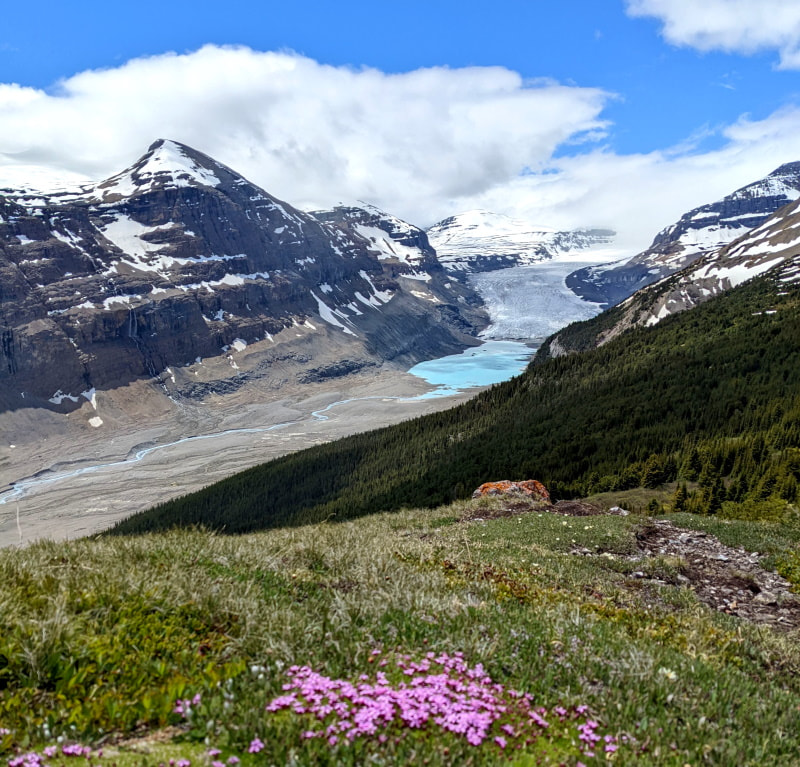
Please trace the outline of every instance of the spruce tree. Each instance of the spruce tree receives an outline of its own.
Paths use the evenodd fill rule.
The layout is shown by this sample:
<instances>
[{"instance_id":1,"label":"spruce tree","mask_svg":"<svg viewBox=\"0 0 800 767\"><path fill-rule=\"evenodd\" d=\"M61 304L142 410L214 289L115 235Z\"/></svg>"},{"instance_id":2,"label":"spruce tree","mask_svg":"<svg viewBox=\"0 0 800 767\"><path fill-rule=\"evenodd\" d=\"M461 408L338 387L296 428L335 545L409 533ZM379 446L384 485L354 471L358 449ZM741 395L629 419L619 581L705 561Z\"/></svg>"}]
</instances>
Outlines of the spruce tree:
<instances>
[{"instance_id":1,"label":"spruce tree","mask_svg":"<svg viewBox=\"0 0 800 767\"><path fill-rule=\"evenodd\" d=\"M682 512L686 511L687 507L688 491L685 483L680 483L677 487L673 496L672 503L672 510L675 512Z\"/></svg>"},{"instance_id":2,"label":"spruce tree","mask_svg":"<svg viewBox=\"0 0 800 767\"><path fill-rule=\"evenodd\" d=\"M680 471L680 476L685 479L691 481L696 481L702 468L702 464L699 453L696 446L693 446L683 462Z\"/></svg>"},{"instance_id":3,"label":"spruce tree","mask_svg":"<svg viewBox=\"0 0 800 767\"><path fill-rule=\"evenodd\" d=\"M642 474L641 485L646 488L654 489L660 486L664 481L664 476L661 461L658 455L652 453L645 464Z\"/></svg>"}]
</instances>

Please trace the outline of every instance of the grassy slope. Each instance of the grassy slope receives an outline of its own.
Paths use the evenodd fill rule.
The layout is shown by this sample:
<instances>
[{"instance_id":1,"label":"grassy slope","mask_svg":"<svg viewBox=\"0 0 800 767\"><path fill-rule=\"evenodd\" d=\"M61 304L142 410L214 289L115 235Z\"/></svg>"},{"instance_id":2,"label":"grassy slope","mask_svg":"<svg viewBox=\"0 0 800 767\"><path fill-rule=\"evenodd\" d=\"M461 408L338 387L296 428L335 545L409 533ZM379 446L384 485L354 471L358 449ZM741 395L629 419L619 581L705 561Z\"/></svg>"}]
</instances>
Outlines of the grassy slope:
<instances>
[{"instance_id":1,"label":"grassy slope","mask_svg":"<svg viewBox=\"0 0 800 767\"><path fill-rule=\"evenodd\" d=\"M635 330L598 349L532 365L526 374L488 391L458 408L297 453L255 468L186 497L137 515L119 525L115 532L130 533L195 523L230 532L353 517L408 506L431 506L465 496L485 480L533 477L545 482L557 496L567 497L588 492L591 476L617 477L642 470L640 464L653 452L680 459L688 440L723 440L763 434L772 445L769 429L780 431L780 449L800 446L800 402L795 374L800 367L800 304L797 291L761 278L692 310L665 320L654 328ZM741 461L738 470L745 480L755 472Z\"/></svg>"},{"instance_id":2,"label":"grassy slope","mask_svg":"<svg viewBox=\"0 0 800 767\"><path fill-rule=\"evenodd\" d=\"M12 731L0 741L0 755L23 745L38 748L59 735L95 744L114 732L147 734L179 720L171 710L176 697L203 696L192 726L179 731L177 742L148 747L149 757L105 742L105 750L118 765L151 764L187 754L201 765L204 740L249 764L423 764L494 764L508 755L491 743L476 749L441 733L398 731L385 745L369 737L351 748L332 749L320 741L304 741L300 734L313 723L305 716L266 714L265 704L280 693L290 664L309 664L324 674L354 680L374 672L370 653L405 653L420 659L427 652L464 652L469 664L483 663L495 682L530 693L544 708L588 704L603 733L632 735L636 744L622 747L615 763L645 765L790 765L800 752L800 656L797 641L707 610L685 588L649 586L626 577L619 556L635 550L636 517L571 518L533 511L513 518L457 523L465 504L433 510L378 515L339 525L327 524L234 537L187 531L131 538L117 537L0 551L0 725ZM792 546L800 530L777 525L724 523L692 516L692 526L709 526L732 543L775 554ZM547 734L533 747L511 754L518 764L577 762L572 744ZM567 553L574 543L612 555L585 559ZM245 752L255 734L268 745L256 760ZM490 508L495 501L469 502Z\"/></svg>"}]
</instances>

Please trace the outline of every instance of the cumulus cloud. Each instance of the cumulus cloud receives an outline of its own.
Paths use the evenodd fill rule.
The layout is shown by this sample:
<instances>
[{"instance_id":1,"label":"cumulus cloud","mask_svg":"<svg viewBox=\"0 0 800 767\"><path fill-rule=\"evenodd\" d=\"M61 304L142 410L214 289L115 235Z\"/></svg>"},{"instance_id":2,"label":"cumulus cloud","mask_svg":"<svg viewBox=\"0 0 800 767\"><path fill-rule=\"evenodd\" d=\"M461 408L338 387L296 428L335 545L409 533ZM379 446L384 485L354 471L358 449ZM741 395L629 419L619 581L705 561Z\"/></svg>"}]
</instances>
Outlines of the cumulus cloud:
<instances>
[{"instance_id":1,"label":"cumulus cloud","mask_svg":"<svg viewBox=\"0 0 800 767\"><path fill-rule=\"evenodd\" d=\"M720 199L738 188L763 177L783 163L800 160L800 107L786 107L762 120L755 121L745 116L722 130L723 146L717 150L703 153L687 151L685 147L643 154L620 155L607 150L595 149L582 154L557 160L549 173L518 177L508 184L489 191L473 199L474 206L503 211L521 218L560 228L584 226L613 227L619 232L618 245L633 253L647 246L657 232L694 207Z\"/></svg>"},{"instance_id":2,"label":"cumulus cloud","mask_svg":"<svg viewBox=\"0 0 800 767\"><path fill-rule=\"evenodd\" d=\"M325 206L361 197L414 220L426 220L441 200L475 195L513 179L524 167L540 168L562 142L605 129L599 116L609 96L599 89L562 86L552 82L524 82L520 75L502 67L422 69L402 74L327 66L293 53L258 52L247 48L207 46L189 55L170 54L134 60L114 69L82 72L60 83L53 92L0 84L0 160L9 179L15 165L45 165L61 172L102 178L132 163L156 137L180 140L215 157L277 196L303 207Z\"/></svg>"},{"instance_id":3,"label":"cumulus cloud","mask_svg":"<svg viewBox=\"0 0 800 767\"><path fill-rule=\"evenodd\" d=\"M208 46L193 53L137 59L113 69L83 72L62 82L51 92L0 83L0 184L41 187L83 179L100 180L134 163L156 137L173 138L208 153L280 198L306 210L364 199L423 227L470 208L484 208L555 228L608 227L619 231L621 245L632 252L647 246L656 232L691 208L716 199L790 161L800 160L800 108L787 108L757 122L744 117L722 131L723 148L703 154L688 144L647 154L621 155L599 145L609 127L601 115L612 94L596 89L525 80L506 68L423 69L403 74L326 66L300 55Z\"/></svg>"},{"instance_id":4,"label":"cumulus cloud","mask_svg":"<svg viewBox=\"0 0 800 767\"><path fill-rule=\"evenodd\" d=\"M764 50L777 50L780 55L780 68L800 70L800 4L795 0L695 0L627 0L628 13L632 16L654 17L663 21L663 34L666 40L676 45L690 46L703 51L715 50L751 54Z\"/></svg>"}]
</instances>

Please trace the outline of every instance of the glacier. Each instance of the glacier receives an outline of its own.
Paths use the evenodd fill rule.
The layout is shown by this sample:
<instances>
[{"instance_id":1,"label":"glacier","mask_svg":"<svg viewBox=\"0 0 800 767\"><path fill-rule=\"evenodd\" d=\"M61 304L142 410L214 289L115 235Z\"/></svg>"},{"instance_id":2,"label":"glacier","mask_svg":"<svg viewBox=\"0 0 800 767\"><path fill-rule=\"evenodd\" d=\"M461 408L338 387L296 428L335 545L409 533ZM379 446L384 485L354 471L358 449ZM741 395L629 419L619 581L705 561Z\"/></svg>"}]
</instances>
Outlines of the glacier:
<instances>
[{"instance_id":1,"label":"glacier","mask_svg":"<svg viewBox=\"0 0 800 767\"><path fill-rule=\"evenodd\" d=\"M601 312L600 304L583 300L566 286L565 277L575 270L613 259L613 254L605 251L595 255L586 251L578 258L547 260L534 264L472 274L469 278L471 285L480 295L490 314L491 324L480 334L486 340L522 340L539 342L572 322L588 319Z\"/></svg>"}]
</instances>

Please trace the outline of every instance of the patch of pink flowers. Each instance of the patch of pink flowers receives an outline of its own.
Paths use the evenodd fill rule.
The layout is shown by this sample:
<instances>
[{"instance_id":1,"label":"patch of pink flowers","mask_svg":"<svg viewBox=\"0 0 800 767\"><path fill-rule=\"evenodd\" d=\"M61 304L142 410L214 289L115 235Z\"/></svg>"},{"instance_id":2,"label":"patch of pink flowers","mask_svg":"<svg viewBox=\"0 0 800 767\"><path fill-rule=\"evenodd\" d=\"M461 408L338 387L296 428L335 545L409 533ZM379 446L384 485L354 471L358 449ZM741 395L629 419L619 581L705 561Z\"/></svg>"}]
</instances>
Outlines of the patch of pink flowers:
<instances>
[{"instance_id":1,"label":"patch of pink flowers","mask_svg":"<svg viewBox=\"0 0 800 767\"><path fill-rule=\"evenodd\" d=\"M191 716L193 707L199 706L202 700L201 696L198 692L192 699L177 700L174 705L173 712L187 718Z\"/></svg>"},{"instance_id":2,"label":"patch of pink flowers","mask_svg":"<svg viewBox=\"0 0 800 767\"><path fill-rule=\"evenodd\" d=\"M7 767L48 767L47 759L52 759L59 756L80 758L94 767L101 767L94 759L101 758L103 754L102 750L94 751L89 747L76 744L67 744L62 746L59 753L59 749L53 745L45 747L41 753L33 751L17 755L7 761Z\"/></svg>"},{"instance_id":3,"label":"patch of pink flowers","mask_svg":"<svg viewBox=\"0 0 800 767\"><path fill-rule=\"evenodd\" d=\"M303 732L303 739L324 739L331 746L370 737L385 740L385 729L391 727L414 730L435 727L464 738L473 747L487 742L502 750L521 748L532 743L554 724L559 733L575 743L578 755L592 758L596 745L603 741L607 748L616 745L616 739L609 735L603 737L597 734L598 723L589 718L586 705L569 710L559 707L549 710L534 706L532 697L495 683L480 664L470 667L461 653L437 655L431 652L421 661L413 662L408 655L396 658L392 682L383 670L376 673L374 680L363 674L357 683L325 676L306 666L292 666L288 672L289 681L283 687L284 694L274 699L266 708L273 713L284 711L312 717L317 724ZM378 665L384 668L389 664L382 662Z\"/></svg>"}]
</instances>

